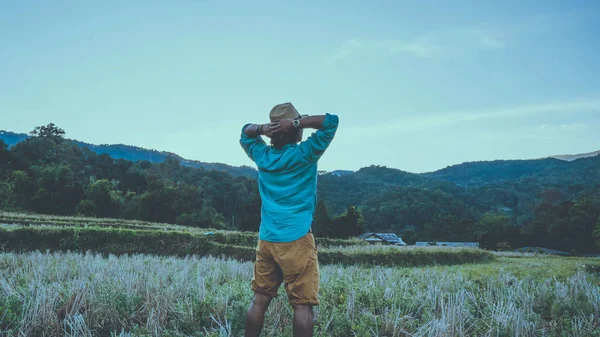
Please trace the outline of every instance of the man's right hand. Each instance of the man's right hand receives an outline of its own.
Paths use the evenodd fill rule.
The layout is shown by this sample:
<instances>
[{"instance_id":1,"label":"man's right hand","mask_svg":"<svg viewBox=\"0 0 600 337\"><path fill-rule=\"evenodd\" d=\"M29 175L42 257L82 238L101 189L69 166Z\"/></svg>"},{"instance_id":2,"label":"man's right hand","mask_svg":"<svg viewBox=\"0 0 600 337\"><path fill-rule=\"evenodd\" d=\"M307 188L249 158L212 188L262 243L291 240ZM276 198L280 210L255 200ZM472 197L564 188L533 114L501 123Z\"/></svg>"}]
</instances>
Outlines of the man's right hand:
<instances>
[{"instance_id":1,"label":"man's right hand","mask_svg":"<svg viewBox=\"0 0 600 337\"><path fill-rule=\"evenodd\" d=\"M294 128L293 124L291 119L286 119L278 121L271 123L270 131L271 130L273 134L286 133L287 133L293 130Z\"/></svg>"},{"instance_id":2,"label":"man's right hand","mask_svg":"<svg viewBox=\"0 0 600 337\"><path fill-rule=\"evenodd\" d=\"M262 130L263 135L268 136L266 137L272 138L274 134L273 129L272 131L273 125L273 123L268 123L270 124L264 124Z\"/></svg>"}]
</instances>

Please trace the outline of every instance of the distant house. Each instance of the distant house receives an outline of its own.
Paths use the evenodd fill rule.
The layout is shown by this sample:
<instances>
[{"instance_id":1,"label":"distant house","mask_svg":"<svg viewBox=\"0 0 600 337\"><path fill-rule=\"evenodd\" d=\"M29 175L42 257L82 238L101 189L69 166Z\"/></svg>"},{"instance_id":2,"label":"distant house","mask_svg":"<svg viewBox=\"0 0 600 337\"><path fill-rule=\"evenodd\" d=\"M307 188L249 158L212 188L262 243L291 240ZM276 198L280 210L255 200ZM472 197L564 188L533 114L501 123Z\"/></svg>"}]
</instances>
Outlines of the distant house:
<instances>
[{"instance_id":1,"label":"distant house","mask_svg":"<svg viewBox=\"0 0 600 337\"><path fill-rule=\"evenodd\" d=\"M416 242L415 246L438 246L459 247L469 247L476 248L480 247L478 242Z\"/></svg>"},{"instance_id":2,"label":"distant house","mask_svg":"<svg viewBox=\"0 0 600 337\"><path fill-rule=\"evenodd\" d=\"M370 233L365 233L357 237L361 240L367 241L372 244L384 244L391 245L406 246L406 243L399 237L393 233L380 233L368 232Z\"/></svg>"}]
</instances>

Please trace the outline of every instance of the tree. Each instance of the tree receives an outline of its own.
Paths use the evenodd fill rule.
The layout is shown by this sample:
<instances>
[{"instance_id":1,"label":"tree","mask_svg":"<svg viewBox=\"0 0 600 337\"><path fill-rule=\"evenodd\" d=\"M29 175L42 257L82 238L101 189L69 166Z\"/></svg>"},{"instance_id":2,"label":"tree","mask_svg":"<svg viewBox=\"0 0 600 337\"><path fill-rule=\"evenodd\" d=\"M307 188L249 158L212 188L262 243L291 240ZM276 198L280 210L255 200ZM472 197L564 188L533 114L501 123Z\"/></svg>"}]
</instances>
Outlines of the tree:
<instances>
[{"instance_id":1,"label":"tree","mask_svg":"<svg viewBox=\"0 0 600 337\"><path fill-rule=\"evenodd\" d=\"M349 206L343 214L333 219L329 228L326 232L326 236L330 237L339 238L346 238L353 237L359 235L363 233L364 219L360 211L353 206Z\"/></svg>"},{"instance_id":2,"label":"tree","mask_svg":"<svg viewBox=\"0 0 600 337\"><path fill-rule=\"evenodd\" d=\"M243 209L242 213L235 222L238 230L245 231L250 231L255 232L259 230L261 219L261 209L262 201L258 193L252 192L254 193L250 193L250 199Z\"/></svg>"},{"instance_id":3,"label":"tree","mask_svg":"<svg viewBox=\"0 0 600 337\"><path fill-rule=\"evenodd\" d=\"M505 242L509 243L518 240L518 230L512 223L510 218L504 215L500 215L492 213L483 214L477 223L474 234L477 241L478 240L482 247L490 249L496 248L499 242Z\"/></svg>"},{"instance_id":4,"label":"tree","mask_svg":"<svg viewBox=\"0 0 600 337\"><path fill-rule=\"evenodd\" d=\"M567 217L569 208L573 205L570 201L554 204L542 200L533 210L533 215L531 221L528 222L525 227L525 233L529 244L535 246L549 248L558 248L551 242L555 241L551 236L551 232L557 233L557 229L560 228L559 222Z\"/></svg>"},{"instance_id":5,"label":"tree","mask_svg":"<svg viewBox=\"0 0 600 337\"><path fill-rule=\"evenodd\" d=\"M0 139L0 169L8 167L10 163L10 159L11 153L8 149L8 147L4 142L4 141Z\"/></svg>"},{"instance_id":6,"label":"tree","mask_svg":"<svg viewBox=\"0 0 600 337\"><path fill-rule=\"evenodd\" d=\"M459 218L452 214L444 214L438 213L433 216L431 220L427 222L424 226L420 237L426 241L467 241L472 239L473 233L473 226L474 224L472 220L468 218Z\"/></svg>"},{"instance_id":7,"label":"tree","mask_svg":"<svg viewBox=\"0 0 600 337\"><path fill-rule=\"evenodd\" d=\"M567 218L560 222L560 227L556 229L557 233L554 236L554 227L551 232L551 235L557 243L558 248L569 252L580 253L594 253L596 250L593 233L596 228L598 219L600 216L600 200L589 195L575 201L568 211Z\"/></svg>"},{"instance_id":8,"label":"tree","mask_svg":"<svg viewBox=\"0 0 600 337\"><path fill-rule=\"evenodd\" d=\"M600 251L600 217L598 217L598 220L596 226L596 230L594 231L594 235L596 242L596 246Z\"/></svg>"},{"instance_id":9,"label":"tree","mask_svg":"<svg viewBox=\"0 0 600 337\"><path fill-rule=\"evenodd\" d=\"M98 217L116 217L119 215L122 198L119 191L115 190L115 184L105 179L101 179L91 183L86 194L87 200L83 200L77 208L83 211L89 212L89 204L93 205L93 214Z\"/></svg>"},{"instance_id":10,"label":"tree","mask_svg":"<svg viewBox=\"0 0 600 337\"><path fill-rule=\"evenodd\" d=\"M177 219L176 223L180 225L195 227L206 228L223 229L225 220L223 216L220 214L213 208L206 204L201 211L191 213L187 213L179 215Z\"/></svg>"},{"instance_id":11,"label":"tree","mask_svg":"<svg viewBox=\"0 0 600 337\"><path fill-rule=\"evenodd\" d=\"M35 129L30 132L30 136L35 137L46 138L50 138L54 140L61 140L65 134L64 130L55 126L55 124L51 123L45 126L39 126L35 127Z\"/></svg>"},{"instance_id":12,"label":"tree","mask_svg":"<svg viewBox=\"0 0 600 337\"><path fill-rule=\"evenodd\" d=\"M411 228L407 228L401 233L401 237L405 243L409 245L413 245L416 243L417 239L417 235L415 230Z\"/></svg>"},{"instance_id":13,"label":"tree","mask_svg":"<svg viewBox=\"0 0 600 337\"><path fill-rule=\"evenodd\" d=\"M333 235L331 226L332 226L331 218L328 211L326 204L323 200L319 199L316 206L314 216L313 229L315 236L320 236L327 237Z\"/></svg>"},{"instance_id":14,"label":"tree","mask_svg":"<svg viewBox=\"0 0 600 337\"><path fill-rule=\"evenodd\" d=\"M159 178L153 177L149 181L148 191L140 195L140 203L139 216L141 220L168 223L176 223L177 213L175 207L177 200L178 187L171 181L163 181Z\"/></svg>"},{"instance_id":15,"label":"tree","mask_svg":"<svg viewBox=\"0 0 600 337\"><path fill-rule=\"evenodd\" d=\"M94 216L95 214L95 207L94 203L90 200L88 199L84 199L77 205L75 213L79 215L86 216Z\"/></svg>"},{"instance_id":16,"label":"tree","mask_svg":"<svg viewBox=\"0 0 600 337\"><path fill-rule=\"evenodd\" d=\"M122 177L120 186L122 191L127 192L131 191L137 193L142 193L146 190L148 185L146 179L146 173L142 170L138 169L134 167L130 167L132 168L127 169Z\"/></svg>"},{"instance_id":17,"label":"tree","mask_svg":"<svg viewBox=\"0 0 600 337\"><path fill-rule=\"evenodd\" d=\"M83 186L75 177L71 168L62 164L56 165L36 166L32 168L32 172L35 177L35 182L37 190L31 199L31 209L40 213L58 214L65 215L73 214L77 205L84 196Z\"/></svg>"},{"instance_id":18,"label":"tree","mask_svg":"<svg viewBox=\"0 0 600 337\"><path fill-rule=\"evenodd\" d=\"M345 214L340 218L344 218L343 226L344 224L345 226L346 237L352 237L357 236L363 233L363 227L365 223L362 213L354 206L349 206L347 209Z\"/></svg>"},{"instance_id":19,"label":"tree","mask_svg":"<svg viewBox=\"0 0 600 337\"><path fill-rule=\"evenodd\" d=\"M4 141L0 139L0 184L6 181L8 177L10 171L11 161L11 153L8 149L8 146L4 142ZM8 198L8 193L9 187L7 183L2 189L3 193L1 194L3 199Z\"/></svg>"},{"instance_id":20,"label":"tree","mask_svg":"<svg viewBox=\"0 0 600 337\"><path fill-rule=\"evenodd\" d=\"M566 201L554 204L544 201L537 205L534 211L534 217L526 226L526 235L528 243L538 246L556 249L568 252L577 253L592 253L596 251L594 237L593 233L596 228L596 224L597 220L600 215L600 196L592 194L586 194L577 199Z\"/></svg>"},{"instance_id":21,"label":"tree","mask_svg":"<svg viewBox=\"0 0 600 337\"><path fill-rule=\"evenodd\" d=\"M121 209L120 217L127 219L140 219L141 199L140 195L134 192L127 192L123 198L123 201Z\"/></svg>"},{"instance_id":22,"label":"tree","mask_svg":"<svg viewBox=\"0 0 600 337\"><path fill-rule=\"evenodd\" d=\"M12 173L12 181L18 202L19 206L27 210L30 206L30 202L33 196L37 189L35 183L28 174L24 171L19 170Z\"/></svg>"}]
</instances>

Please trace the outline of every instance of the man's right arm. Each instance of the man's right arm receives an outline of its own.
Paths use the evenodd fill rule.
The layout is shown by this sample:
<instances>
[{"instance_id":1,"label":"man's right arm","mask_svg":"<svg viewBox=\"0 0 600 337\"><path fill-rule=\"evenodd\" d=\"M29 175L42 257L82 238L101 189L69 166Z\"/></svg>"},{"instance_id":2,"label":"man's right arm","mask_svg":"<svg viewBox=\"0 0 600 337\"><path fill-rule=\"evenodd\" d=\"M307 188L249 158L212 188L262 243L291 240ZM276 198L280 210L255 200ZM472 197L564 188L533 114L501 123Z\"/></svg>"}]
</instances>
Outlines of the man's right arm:
<instances>
[{"instance_id":1,"label":"man's right arm","mask_svg":"<svg viewBox=\"0 0 600 337\"><path fill-rule=\"evenodd\" d=\"M325 119L326 115L316 115L314 116L308 116L301 119L300 120L300 125L299 127L303 129L307 128L316 129L320 129L322 126Z\"/></svg>"},{"instance_id":2,"label":"man's right arm","mask_svg":"<svg viewBox=\"0 0 600 337\"><path fill-rule=\"evenodd\" d=\"M322 155L329 146L335 135L339 124L339 119L337 115L327 114L326 115L312 116L305 117L300 120L300 128L306 128L319 129L314 133L304 142L299 146L306 158L312 161L318 161Z\"/></svg>"}]
</instances>

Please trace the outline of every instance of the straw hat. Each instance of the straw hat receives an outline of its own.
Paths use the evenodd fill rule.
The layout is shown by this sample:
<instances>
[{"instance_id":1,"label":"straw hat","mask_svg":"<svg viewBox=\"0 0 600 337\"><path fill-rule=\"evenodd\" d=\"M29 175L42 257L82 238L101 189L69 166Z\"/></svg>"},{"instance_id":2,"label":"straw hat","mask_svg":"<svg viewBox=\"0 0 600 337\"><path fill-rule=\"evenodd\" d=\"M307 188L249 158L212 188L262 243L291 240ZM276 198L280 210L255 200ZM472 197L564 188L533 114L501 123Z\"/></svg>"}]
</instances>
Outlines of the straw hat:
<instances>
[{"instance_id":1,"label":"straw hat","mask_svg":"<svg viewBox=\"0 0 600 337\"><path fill-rule=\"evenodd\" d=\"M296 109L290 102L279 104L272 108L270 112L270 118L271 122L287 119L294 119L302 117Z\"/></svg>"}]
</instances>

